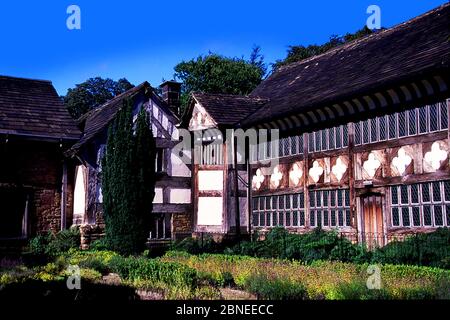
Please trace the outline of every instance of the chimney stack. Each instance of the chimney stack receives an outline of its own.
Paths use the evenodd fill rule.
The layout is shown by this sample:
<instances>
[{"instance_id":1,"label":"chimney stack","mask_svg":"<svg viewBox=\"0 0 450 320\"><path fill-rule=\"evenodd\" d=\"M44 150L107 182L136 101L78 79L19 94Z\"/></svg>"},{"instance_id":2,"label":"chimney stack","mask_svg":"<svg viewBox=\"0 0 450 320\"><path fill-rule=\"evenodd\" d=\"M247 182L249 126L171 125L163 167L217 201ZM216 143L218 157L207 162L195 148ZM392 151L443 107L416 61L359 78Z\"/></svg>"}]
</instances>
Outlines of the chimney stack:
<instances>
[{"instance_id":1,"label":"chimney stack","mask_svg":"<svg viewBox=\"0 0 450 320\"><path fill-rule=\"evenodd\" d=\"M177 82L173 80L168 80L170 81L166 81L159 86L162 90L162 97L164 101L168 104L170 109L177 115L179 115L180 107L180 103L181 83Z\"/></svg>"}]
</instances>

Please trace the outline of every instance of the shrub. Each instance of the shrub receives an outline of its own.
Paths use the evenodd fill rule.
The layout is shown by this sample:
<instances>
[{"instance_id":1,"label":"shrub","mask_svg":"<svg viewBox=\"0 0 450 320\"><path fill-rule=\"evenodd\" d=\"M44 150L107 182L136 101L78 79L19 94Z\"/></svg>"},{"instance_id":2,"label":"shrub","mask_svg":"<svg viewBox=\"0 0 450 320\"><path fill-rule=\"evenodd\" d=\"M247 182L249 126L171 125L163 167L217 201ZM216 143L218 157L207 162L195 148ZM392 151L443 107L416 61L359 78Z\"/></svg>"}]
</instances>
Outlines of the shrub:
<instances>
[{"instance_id":1,"label":"shrub","mask_svg":"<svg viewBox=\"0 0 450 320\"><path fill-rule=\"evenodd\" d=\"M256 295L259 299L276 300L300 300L305 299L306 295L306 291L303 285L298 283L292 282L286 279L280 278L270 279L264 275L258 274L252 276L248 278L243 288Z\"/></svg>"},{"instance_id":2,"label":"shrub","mask_svg":"<svg viewBox=\"0 0 450 320\"><path fill-rule=\"evenodd\" d=\"M417 265L430 266L448 269L450 268L450 228L439 228L434 232L426 234L416 234L407 238L403 241L394 241L385 246L374 251L372 260L374 263L393 264L400 264Z\"/></svg>"},{"instance_id":3,"label":"shrub","mask_svg":"<svg viewBox=\"0 0 450 320\"><path fill-rule=\"evenodd\" d=\"M34 255L41 256L55 257L64 253L74 248L79 248L80 242L80 234L78 228L69 228L71 229L61 231L55 234L51 233L50 231L44 235L39 235L31 239L28 244L29 252Z\"/></svg>"},{"instance_id":4,"label":"shrub","mask_svg":"<svg viewBox=\"0 0 450 320\"><path fill-rule=\"evenodd\" d=\"M154 282L161 282L172 286L193 288L196 286L197 278L197 274L195 270L182 264L173 262L164 262L154 259L149 259L141 257L131 257L125 258L120 256L116 256L111 259L109 264L112 270L120 275L122 278L130 280L148 280Z\"/></svg>"}]
</instances>

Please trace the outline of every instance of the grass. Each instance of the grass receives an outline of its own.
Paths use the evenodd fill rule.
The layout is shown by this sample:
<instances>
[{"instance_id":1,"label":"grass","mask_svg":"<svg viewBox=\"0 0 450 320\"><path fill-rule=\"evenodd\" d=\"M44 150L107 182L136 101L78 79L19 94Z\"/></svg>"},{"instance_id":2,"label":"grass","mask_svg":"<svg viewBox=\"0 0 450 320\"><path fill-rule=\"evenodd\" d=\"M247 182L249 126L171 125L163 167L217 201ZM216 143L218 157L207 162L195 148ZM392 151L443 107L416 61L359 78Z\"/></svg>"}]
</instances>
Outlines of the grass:
<instances>
[{"instance_id":1,"label":"grass","mask_svg":"<svg viewBox=\"0 0 450 320\"><path fill-rule=\"evenodd\" d=\"M31 290L28 294L42 294L47 286L53 292L55 297L94 299L100 298L97 291L110 287L119 292L117 298L126 299L139 299L137 292L148 292L150 297L159 297L165 299L230 299L240 297L263 299L301 300L392 299L450 299L450 271L438 268L388 264L379 265L381 289L367 289L367 282L370 276L368 272L369 264L359 264L335 261L315 261L307 264L299 261L270 258L258 258L246 256L218 254L192 255L184 252L170 251L163 257L152 259L143 256L133 257L123 257L111 251L88 251L70 250L44 265L29 267L20 264L8 263L0 269L0 297L16 292L18 298L23 290ZM82 294L64 293L67 276L67 266L74 264L80 266L82 281ZM116 281L109 282L104 279L111 278L111 272L118 274Z\"/></svg>"}]
</instances>

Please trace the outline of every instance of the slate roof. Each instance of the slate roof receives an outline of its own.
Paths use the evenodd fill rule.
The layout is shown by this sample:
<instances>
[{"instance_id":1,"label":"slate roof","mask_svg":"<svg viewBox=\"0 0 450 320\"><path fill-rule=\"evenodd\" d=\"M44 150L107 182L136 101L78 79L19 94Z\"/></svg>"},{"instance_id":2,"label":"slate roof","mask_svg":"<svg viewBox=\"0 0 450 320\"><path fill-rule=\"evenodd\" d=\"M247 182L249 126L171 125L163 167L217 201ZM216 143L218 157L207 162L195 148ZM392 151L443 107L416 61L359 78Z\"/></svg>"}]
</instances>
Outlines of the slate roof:
<instances>
[{"instance_id":1,"label":"slate roof","mask_svg":"<svg viewBox=\"0 0 450 320\"><path fill-rule=\"evenodd\" d=\"M448 3L399 25L372 34L340 46L320 55L282 67L265 80L250 95L267 97L270 101L263 107L242 122L247 125L274 119L358 95L376 90L380 87L438 70L445 74L449 72L450 44L449 40L450 32L450 7Z\"/></svg>"},{"instance_id":2,"label":"slate roof","mask_svg":"<svg viewBox=\"0 0 450 320\"><path fill-rule=\"evenodd\" d=\"M248 96L239 96L228 94L212 94L195 92L192 95L201 105L205 107L210 116L215 120L218 125L230 126L235 124L244 118L255 112L265 104L269 100L255 96L250 97Z\"/></svg>"},{"instance_id":3,"label":"slate roof","mask_svg":"<svg viewBox=\"0 0 450 320\"><path fill-rule=\"evenodd\" d=\"M115 117L116 115L123 105L124 100L133 96L142 90L151 88L148 82L143 82L143 83L111 99L104 104L82 116L80 120L85 122L84 125L83 135L77 143L72 148L72 150L77 150L92 139L99 133L103 131Z\"/></svg>"},{"instance_id":4,"label":"slate roof","mask_svg":"<svg viewBox=\"0 0 450 320\"><path fill-rule=\"evenodd\" d=\"M37 137L45 139L58 139L77 140L81 134L77 127L75 122L71 117L50 81L19 78L6 76L0 76L0 134L6 134Z\"/></svg>"},{"instance_id":5,"label":"slate roof","mask_svg":"<svg viewBox=\"0 0 450 320\"><path fill-rule=\"evenodd\" d=\"M271 121L348 99L375 92L386 86L434 72L449 75L450 49L450 4L445 4L437 8L399 25L372 34L345 44L319 55L281 67L265 80L248 96L193 94L202 105L219 123L238 124L245 127ZM260 99L257 104L252 98Z\"/></svg>"}]
</instances>

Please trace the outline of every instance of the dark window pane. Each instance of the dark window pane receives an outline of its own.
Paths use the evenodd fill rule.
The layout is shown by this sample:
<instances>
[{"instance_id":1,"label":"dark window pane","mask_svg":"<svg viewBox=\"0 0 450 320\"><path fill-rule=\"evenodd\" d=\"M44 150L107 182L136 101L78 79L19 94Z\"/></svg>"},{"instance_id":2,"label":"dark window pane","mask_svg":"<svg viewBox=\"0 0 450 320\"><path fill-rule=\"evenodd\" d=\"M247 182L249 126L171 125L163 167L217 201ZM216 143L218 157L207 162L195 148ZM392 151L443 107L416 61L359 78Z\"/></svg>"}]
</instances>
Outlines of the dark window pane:
<instances>
[{"instance_id":1,"label":"dark window pane","mask_svg":"<svg viewBox=\"0 0 450 320\"><path fill-rule=\"evenodd\" d=\"M429 120L430 124L430 131L434 131L438 130L438 123L439 125L438 118L438 105L436 104L432 104L434 105L430 105L430 116Z\"/></svg>"},{"instance_id":2,"label":"dark window pane","mask_svg":"<svg viewBox=\"0 0 450 320\"><path fill-rule=\"evenodd\" d=\"M309 194L309 199L310 207L315 207L315 193L314 191L310 191Z\"/></svg>"},{"instance_id":3,"label":"dark window pane","mask_svg":"<svg viewBox=\"0 0 450 320\"><path fill-rule=\"evenodd\" d=\"M272 225L271 222L271 214L272 213L268 212L266 214L266 226L270 226Z\"/></svg>"},{"instance_id":4,"label":"dark window pane","mask_svg":"<svg viewBox=\"0 0 450 320\"><path fill-rule=\"evenodd\" d=\"M403 137L407 135L406 126L406 112L401 112L399 113L398 114L398 119L399 133L399 137Z\"/></svg>"},{"instance_id":5,"label":"dark window pane","mask_svg":"<svg viewBox=\"0 0 450 320\"><path fill-rule=\"evenodd\" d=\"M378 141L377 128L377 119L375 118L370 120L370 130L371 142L376 142Z\"/></svg>"},{"instance_id":6,"label":"dark window pane","mask_svg":"<svg viewBox=\"0 0 450 320\"><path fill-rule=\"evenodd\" d=\"M420 207L413 207L412 209L413 225L416 226L420 226Z\"/></svg>"},{"instance_id":7,"label":"dark window pane","mask_svg":"<svg viewBox=\"0 0 450 320\"><path fill-rule=\"evenodd\" d=\"M303 135L300 135L298 138L299 142L298 145L298 149L300 154L303 154L304 150L303 149Z\"/></svg>"},{"instance_id":8,"label":"dark window pane","mask_svg":"<svg viewBox=\"0 0 450 320\"><path fill-rule=\"evenodd\" d=\"M343 135L342 133L343 143L343 147L347 147L348 145L348 127L347 125L343 125L342 127Z\"/></svg>"},{"instance_id":9,"label":"dark window pane","mask_svg":"<svg viewBox=\"0 0 450 320\"><path fill-rule=\"evenodd\" d=\"M447 226L450 226L450 205L446 205L446 218Z\"/></svg>"},{"instance_id":10,"label":"dark window pane","mask_svg":"<svg viewBox=\"0 0 450 320\"><path fill-rule=\"evenodd\" d=\"M403 207L402 210L402 218L403 226L410 226L410 225L409 208L407 207Z\"/></svg>"},{"instance_id":11,"label":"dark window pane","mask_svg":"<svg viewBox=\"0 0 450 320\"><path fill-rule=\"evenodd\" d=\"M400 218L399 220L399 208L395 207L393 208L392 209L392 225L395 226L399 226L400 223L399 222Z\"/></svg>"},{"instance_id":12,"label":"dark window pane","mask_svg":"<svg viewBox=\"0 0 450 320\"><path fill-rule=\"evenodd\" d=\"M332 207L336 206L336 191L334 190L333 189L330 193L330 204Z\"/></svg>"},{"instance_id":13,"label":"dark window pane","mask_svg":"<svg viewBox=\"0 0 450 320\"><path fill-rule=\"evenodd\" d=\"M253 226L259 226L259 222L258 219L259 221L258 217L258 213L254 212L253 215Z\"/></svg>"},{"instance_id":14,"label":"dark window pane","mask_svg":"<svg viewBox=\"0 0 450 320\"><path fill-rule=\"evenodd\" d=\"M260 226L266 226L266 222L265 224L266 220L265 222L266 218L265 220L266 214L264 213L260 213Z\"/></svg>"},{"instance_id":15,"label":"dark window pane","mask_svg":"<svg viewBox=\"0 0 450 320\"><path fill-rule=\"evenodd\" d=\"M336 211L334 210L331 211L331 217L330 215L331 221L331 226L336 226Z\"/></svg>"},{"instance_id":16,"label":"dark window pane","mask_svg":"<svg viewBox=\"0 0 450 320\"><path fill-rule=\"evenodd\" d=\"M317 226L322 226L322 212L323 211L319 210L317 212L317 219L316 217Z\"/></svg>"},{"instance_id":17,"label":"dark window pane","mask_svg":"<svg viewBox=\"0 0 450 320\"><path fill-rule=\"evenodd\" d=\"M321 197L321 191L316 191L316 207L320 207L322 206Z\"/></svg>"},{"instance_id":18,"label":"dark window pane","mask_svg":"<svg viewBox=\"0 0 450 320\"><path fill-rule=\"evenodd\" d=\"M278 208L280 209L284 209L285 207L285 197L284 195L280 195L278 198Z\"/></svg>"},{"instance_id":19,"label":"dark window pane","mask_svg":"<svg viewBox=\"0 0 450 320\"><path fill-rule=\"evenodd\" d=\"M329 143L329 149L335 149L335 128L333 127L334 128L330 128L328 129Z\"/></svg>"},{"instance_id":20,"label":"dark window pane","mask_svg":"<svg viewBox=\"0 0 450 320\"><path fill-rule=\"evenodd\" d=\"M258 210L258 204L259 202L257 197L253 197L252 200L252 205L254 210Z\"/></svg>"},{"instance_id":21,"label":"dark window pane","mask_svg":"<svg viewBox=\"0 0 450 320\"><path fill-rule=\"evenodd\" d=\"M322 150L326 150L328 149L327 142L327 138L328 130L324 129L325 130L321 130L322 147Z\"/></svg>"},{"instance_id":22,"label":"dark window pane","mask_svg":"<svg viewBox=\"0 0 450 320\"><path fill-rule=\"evenodd\" d=\"M434 206L434 218L435 226L443 226L443 217L442 206Z\"/></svg>"},{"instance_id":23,"label":"dark window pane","mask_svg":"<svg viewBox=\"0 0 450 320\"><path fill-rule=\"evenodd\" d=\"M298 196L299 196L298 194L294 194L292 197L292 208L298 208Z\"/></svg>"},{"instance_id":24,"label":"dark window pane","mask_svg":"<svg viewBox=\"0 0 450 320\"><path fill-rule=\"evenodd\" d=\"M392 188L391 186L391 203L394 204L398 204L398 188L397 186L393 186Z\"/></svg>"},{"instance_id":25,"label":"dark window pane","mask_svg":"<svg viewBox=\"0 0 450 320\"><path fill-rule=\"evenodd\" d=\"M272 142L268 141L266 143L266 157L269 158L271 157L271 143Z\"/></svg>"},{"instance_id":26,"label":"dark window pane","mask_svg":"<svg viewBox=\"0 0 450 320\"><path fill-rule=\"evenodd\" d=\"M314 133L309 133L308 136L309 152L313 152L315 151L314 144Z\"/></svg>"},{"instance_id":27,"label":"dark window pane","mask_svg":"<svg viewBox=\"0 0 450 320\"><path fill-rule=\"evenodd\" d=\"M440 114L441 130L447 129L448 127L448 110L447 105L444 101L443 103L440 103Z\"/></svg>"},{"instance_id":28,"label":"dark window pane","mask_svg":"<svg viewBox=\"0 0 450 320\"><path fill-rule=\"evenodd\" d=\"M284 154L286 156L290 154L290 151L289 138L284 138L282 139L283 149L283 156Z\"/></svg>"},{"instance_id":29,"label":"dark window pane","mask_svg":"<svg viewBox=\"0 0 450 320\"><path fill-rule=\"evenodd\" d=\"M311 226L315 226L316 225L315 222L315 212L316 211L312 210L310 212L310 224Z\"/></svg>"},{"instance_id":30,"label":"dark window pane","mask_svg":"<svg viewBox=\"0 0 450 320\"><path fill-rule=\"evenodd\" d=\"M427 113L426 106L422 106L424 107L419 108L419 129L420 133L425 133L428 131L427 127Z\"/></svg>"},{"instance_id":31,"label":"dark window pane","mask_svg":"<svg viewBox=\"0 0 450 320\"><path fill-rule=\"evenodd\" d=\"M345 190L345 206L350 206L350 197L349 190Z\"/></svg>"},{"instance_id":32,"label":"dark window pane","mask_svg":"<svg viewBox=\"0 0 450 320\"><path fill-rule=\"evenodd\" d=\"M408 204L408 186L406 185L401 185L400 189L401 193L401 203L404 204Z\"/></svg>"},{"instance_id":33,"label":"dark window pane","mask_svg":"<svg viewBox=\"0 0 450 320\"><path fill-rule=\"evenodd\" d=\"M336 127L335 130L335 140L336 148L341 148L342 145L341 140L341 134L340 127Z\"/></svg>"},{"instance_id":34,"label":"dark window pane","mask_svg":"<svg viewBox=\"0 0 450 320\"><path fill-rule=\"evenodd\" d=\"M343 190L337 190L337 204L340 208L343 204L343 194L342 196Z\"/></svg>"},{"instance_id":35,"label":"dark window pane","mask_svg":"<svg viewBox=\"0 0 450 320\"><path fill-rule=\"evenodd\" d=\"M362 124L363 138L363 142L365 143L369 143L369 120L364 120Z\"/></svg>"},{"instance_id":36,"label":"dark window pane","mask_svg":"<svg viewBox=\"0 0 450 320\"><path fill-rule=\"evenodd\" d=\"M298 153L297 150L297 140L298 136L294 136L290 137L290 144L291 150L291 154L294 155Z\"/></svg>"},{"instance_id":37,"label":"dark window pane","mask_svg":"<svg viewBox=\"0 0 450 320\"><path fill-rule=\"evenodd\" d=\"M397 130L396 115L394 114L392 114L388 116L389 124L389 138L392 139L396 138L397 136Z\"/></svg>"},{"instance_id":38,"label":"dark window pane","mask_svg":"<svg viewBox=\"0 0 450 320\"><path fill-rule=\"evenodd\" d=\"M408 129L409 129L408 131L409 135L413 135L417 134L416 113L416 109L413 109L408 111L409 116Z\"/></svg>"},{"instance_id":39,"label":"dark window pane","mask_svg":"<svg viewBox=\"0 0 450 320\"><path fill-rule=\"evenodd\" d=\"M422 201L425 202L430 202L430 183L423 183L421 187L422 191Z\"/></svg>"},{"instance_id":40,"label":"dark window pane","mask_svg":"<svg viewBox=\"0 0 450 320\"><path fill-rule=\"evenodd\" d=\"M323 192L322 190L323 200L323 207L327 207L328 205L328 199L329 191L325 190Z\"/></svg>"},{"instance_id":41,"label":"dark window pane","mask_svg":"<svg viewBox=\"0 0 450 320\"><path fill-rule=\"evenodd\" d=\"M293 222L293 226L298 226L298 211L293 211L293 218L292 216Z\"/></svg>"},{"instance_id":42,"label":"dark window pane","mask_svg":"<svg viewBox=\"0 0 450 320\"><path fill-rule=\"evenodd\" d=\"M305 207L304 202L304 197L303 193L300 193L299 196L300 203L299 207L302 208L304 208Z\"/></svg>"},{"instance_id":43,"label":"dark window pane","mask_svg":"<svg viewBox=\"0 0 450 320\"><path fill-rule=\"evenodd\" d=\"M444 191L445 201L450 201L450 181L444 181Z\"/></svg>"},{"instance_id":44,"label":"dark window pane","mask_svg":"<svg viewBox=\"0 0 450 320\"><path fill-rule=\"evenodd\" d=\"M286 209L291 209L292 207L292 196L294 195L286 195L286 201L285 205Z\"/></svg>"},{"instance_id":45,"label":"dark window pane","mask_svg":"<svg viewBox=\"0 0 450 320\"><path fill-rule=\"evenodd\" d=\"M346 209L348 210L345 210L346 224L346 226L351 226L351 219L350 210Z\"/></svg>"},{"instance_id":46,"label":"dark window pane","mask_svg":"<svg viewBox=\"0 0 450 320\"><path fill-rule=\"evenodd\" d=\"M356 122L354 128L355 126L355 145L360 145L361 143L361 126L360 122ZM330 136L330 149L331 147L331 134ZM334 143L334 138L333 141Z\"/></svg>"},{"instance_id":47,"label":"dark window pane","mask_svg":"<svg viewBox=\"0 0 450 320\"><path fill-rule=\"evenodd\" d=\"M304 211L300 211L300 226L305 226L305 215Z\"/></svg>"},{"instance_id":48,"label":"dark window pane","mask_svg":"<svg viewBox=\"0 0 450 320\"><path fill-rule=\"evenodd\" d=\"M279 216L278 225L279 226L284 226L285 221L284 220L284 212L279 212L278 218Z\"/></svg>"},{"instance_id":49,"label":"dark window pane","mask_svg":"<svg viewBox=\"0 0 450 320\"><path fill-rule=\"evenodd\" d=\"M430 226L432 225L431 210L431 206L428 205L423 207L424 209L424 225L426 226Z\"/></svg>"},{"instance_id":50,"label":"dark window pane","mask_svg":"<svg viewBox=\"0 0 450 320\"><path fill-rule=\"evenodd\" d=\"M285 225L287 226L291 226L291 214L290 212L286 212L285 215Z\"/></svg>"},{"instance_id":51,"label":"dark window pane","mask_svg":"<svg viewBox=\"0 0 450 320\"><path fill-rule=\"evenodd\" d=\"M386 118L387 117L383 116L379 118L379 130L380 140L386 140L387 136L387 129L386 122Z\"/></svg>"},{"instance_id":52,"label":"dark window pane","mask_svg":"<svg viewBox=\"0 0 450 320\"><path fill-rule=\"evenodd\" d=\"M315 149L316 151L320 151L322 150L321 147L321 138L320 131L316 131L318 132L315 132Z\"/></svg>"},{"instance_id":53,"label":"dark window pane","mask_svg":"<svg viewBox=\"0 0 450 320\"><path fill-rule=\"evenodd\" d=\"M260 203L259 210L264 210L265 208L265 201L264 197L260 197L259 200L259 205Z\"/></svg>"},{"instance_id":54,"label":"dark window pane","mask_svg":"<svg viewBox=\"0 0 450 320\"><path fill-rule=\"evenodd\" d=\"M433 201L436 202L441 201L440 183L441 182L433 182L432 186L433 188Z\"/></svg>"},{"instance_id":55,"label":"dark window pane","mask_svg":"<svg viewBox=\"0 0 450 320\"><path fill-rule=\"evenodd\" d=\"M339 226L344 226L344 215L343 210L339 210L338 213L338 220Z\"/></svg>"},{"instance_id":56,"label":"dark window pane","mask_svg":"<svg viewBox=\"0 0 450 320\"><path fill-rule=\"evenodd\" d=\"M285 155L284 153L284 149L283 140L282 138L279 142L279 146L278 144L279 150L279 157L281 157Z\"/></svg>"},{"instance_id":57,"label":"dark window pane","mask_svg":"<svg viewBox=\"0 0 450 320\"><path fill-rule=\"evenodd\" d=\"M270 209L272 208L271 203L271 198L272 197L268 196L266 198L266 209Z\"/></svg>"},{"instance_id":58,"label":"dark window pane","mask_svg":"<svg viewBox=\"0 0 450 320\"><path fill-rule=\"evenodd\" d=\"M329 226L329 214L328 210L324 210L323 213L323 226Z\"/></svg>"},{"instance_id":59,"label":"dark window pane","mask_svg":"<svg viewBox=\"0 0 450 320\"><path fill-rule=\"evenodd\" d=\"M414 184L412 185L411 186L411 202L414 203L419 203L419 186L418 184Z\"/></svg>"},{"instance_id":60,"label":"dark window pane","mask_svg":"<svg viewBox=\"0 0 450 320\"><path fill-rule=\"evenodd\" d=\"M277 212L273 212L272 215L272 226L277 226L278 224L278 216Z\"/></svg>"}]
</instances>

